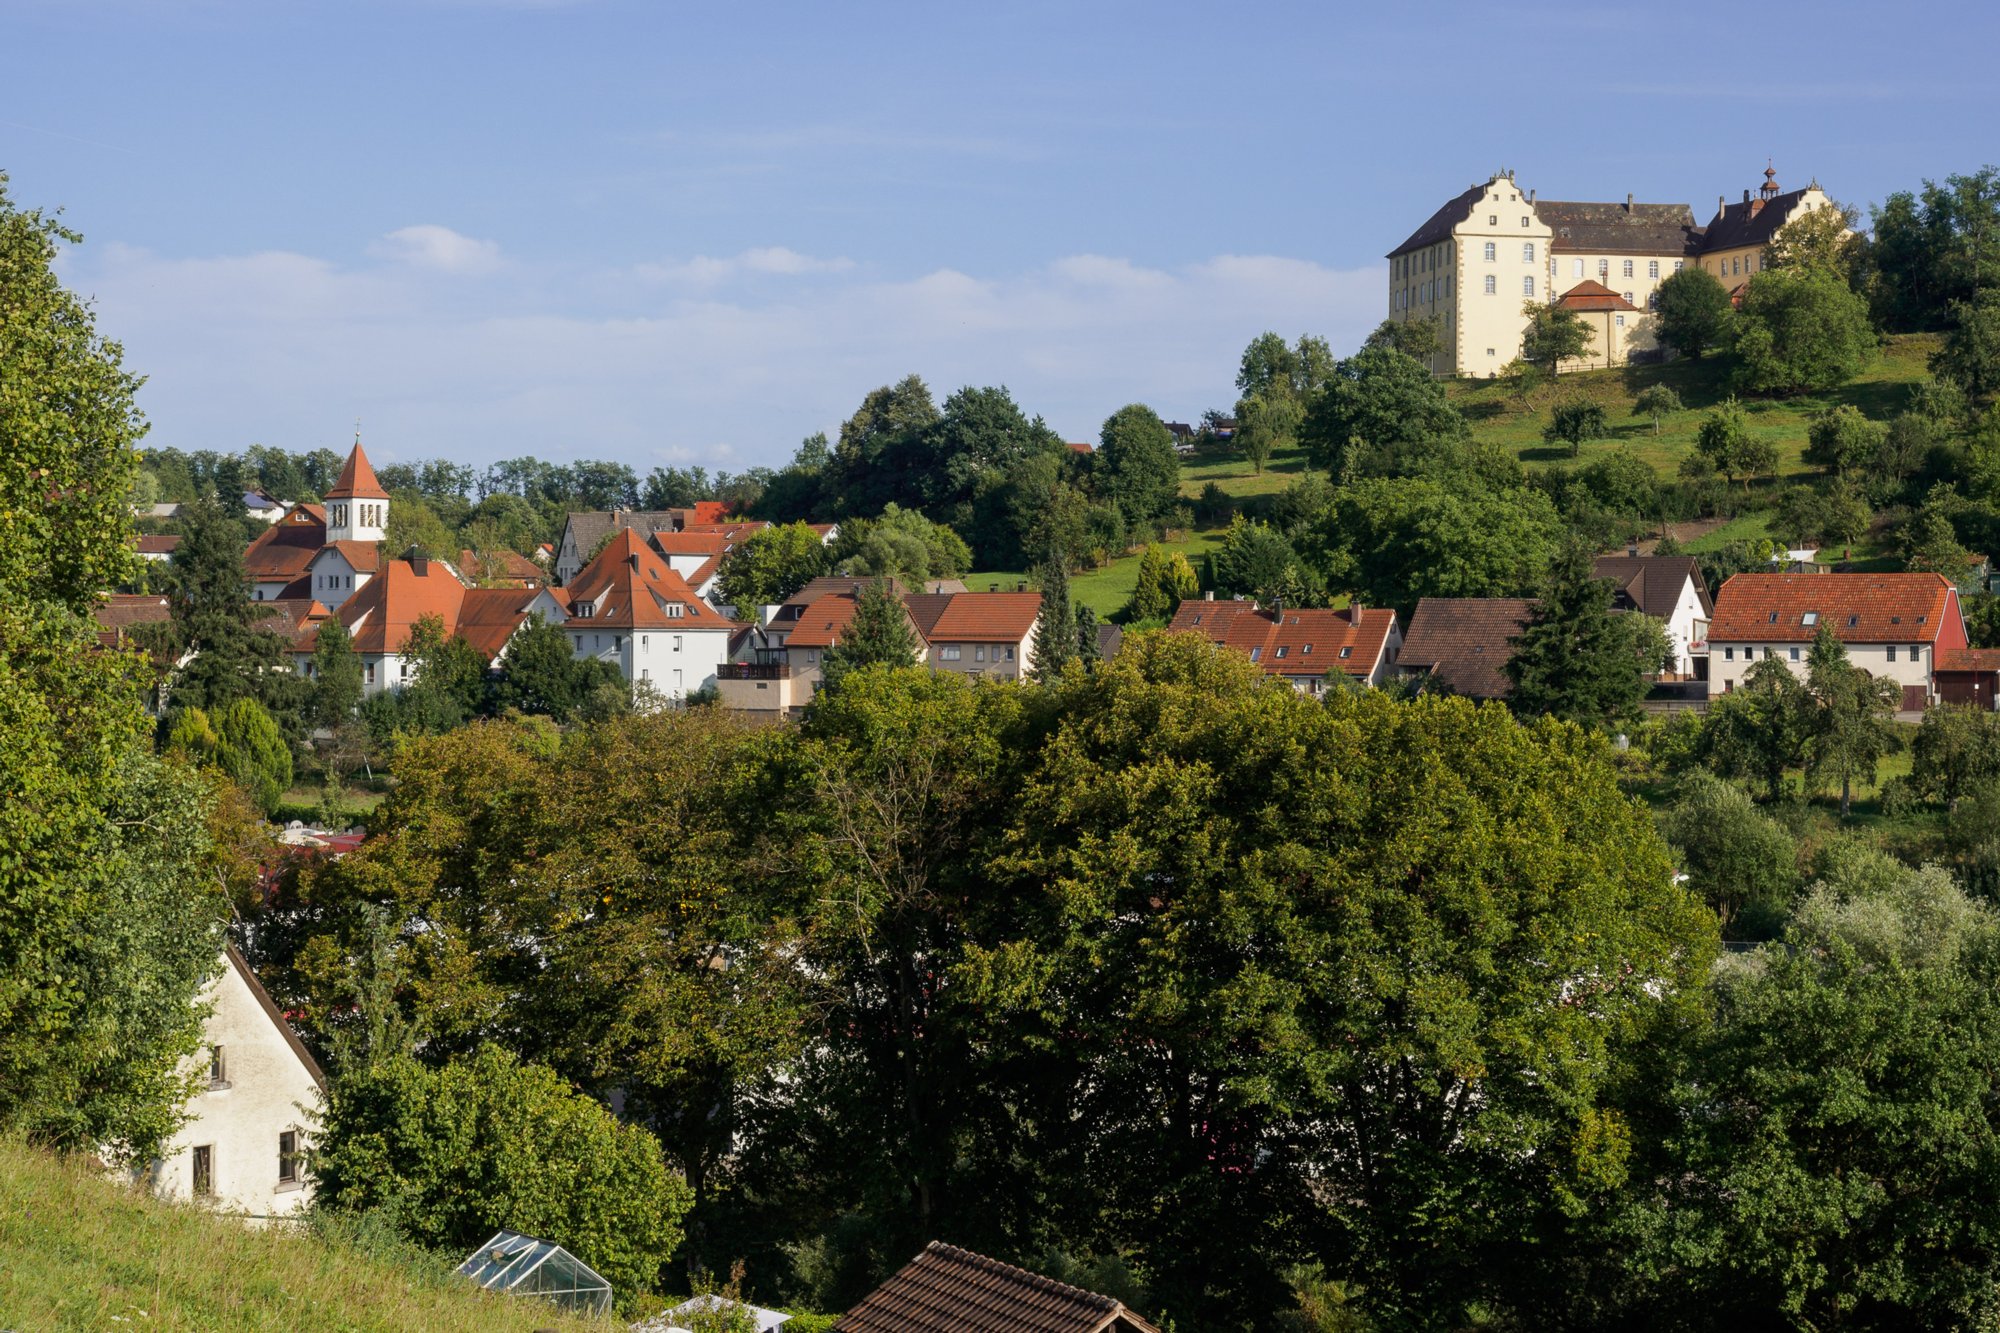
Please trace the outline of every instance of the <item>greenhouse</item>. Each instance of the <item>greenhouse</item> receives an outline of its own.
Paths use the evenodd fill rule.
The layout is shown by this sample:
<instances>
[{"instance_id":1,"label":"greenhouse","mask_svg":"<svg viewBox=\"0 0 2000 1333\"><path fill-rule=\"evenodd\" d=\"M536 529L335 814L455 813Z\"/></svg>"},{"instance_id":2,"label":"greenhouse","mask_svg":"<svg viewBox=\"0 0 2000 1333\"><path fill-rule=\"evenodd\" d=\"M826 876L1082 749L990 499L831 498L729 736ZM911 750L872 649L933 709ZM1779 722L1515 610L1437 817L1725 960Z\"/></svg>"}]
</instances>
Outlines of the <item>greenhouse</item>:
<instances>
[{"instance_id":1,"label":"greenhouse","mask_svg":"<svg viewBox=\"0 0 2000 1333\"><path fill-rule=\"evenodd\" d=\"M609 1311L612 1299L611 1287L603 1277L559 1245L504 1229L483 1245L455 1270L487 1290L542 1297L568 1312L601 1314Z\"/></svg>"}]
</instances>

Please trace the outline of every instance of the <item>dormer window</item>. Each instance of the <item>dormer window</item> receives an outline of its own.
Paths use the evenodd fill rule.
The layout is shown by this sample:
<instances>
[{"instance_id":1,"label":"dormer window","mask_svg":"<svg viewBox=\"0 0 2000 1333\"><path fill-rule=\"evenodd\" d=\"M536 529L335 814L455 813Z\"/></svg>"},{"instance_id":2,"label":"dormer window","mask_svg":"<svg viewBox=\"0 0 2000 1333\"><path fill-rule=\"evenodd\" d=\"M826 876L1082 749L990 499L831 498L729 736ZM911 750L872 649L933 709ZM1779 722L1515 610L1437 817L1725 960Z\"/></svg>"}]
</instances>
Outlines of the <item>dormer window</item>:
<instances>
[{"instance_id":1,"label":"dormer window","mask_svg":"<svg viewBox=\"0 0 2000 1333\"><path fill-rule=\"evenodd\" d=\"M1858 614L1851 614L1848 618L1847 624L1849 628L1854 628L1858 626Z\"/></svg>"},{"instance_id":2,"label":"dormer window","mask_svg":"<svg viewBox=\"0 0 2000 1333\"><path fill-rule=\"evenodd\" d=\"M1339 658L1346 659L1351 657L1352 650L1352 646L1343 646L1339 654Z\"/></svg>"},{"instance_id":3,"label":"dormer window","mask_svg":"<svg viewBox=\"0 0 2000 1333\"><path fill-rule=\"evenodd\" d=\"M1310 655L1312 651L1313 646L1311 643L1307 643L1302 646L1301 651L1302 655Z\"/></svg>"},{"instance_id":4,"label":"dormer window","mask_svg":"<svg viewBox=\"0 0 2000 1333\"><path fill-rule=\"evenodd\" d=\"M1252 647L1249 652L1249 657L1252 662L1256 662L1260 660L1261 654L1261 647Z\"/></svg>"},{"instance_id":5,"label":"dormer window","mask_svg":"<svg viewBox=\"0 0 2000 1333\"><path fill-rule=\"evenodd\" d=\"M1774 624L1778 622L1780 614L1778 611L1774 610L1768 614L1768 623Z\"/></svg>"},{"instance_id":6,"label":"dormer window","mask_svg":"<svg viewBox=\"0 0 2000 1333\"><path fill-rule=\"evenodd\" d=\"M1892 615L1889 621L1893 624L1898 624L1902 623L1902 617L1899 615Z\"/></svg>"},{"instance_id":7,"label":"dormer window","mask_svg":"<svg viewBox=\"0 0 2000 1333\"><path fill-rule=\"evenodd\" d=\"M1275 656L1280 659L1285 658L1289 650L1288 646L1280 646L1276 651Z\"/></svg>"},{"instance_id":8,"label":"dormer window","mask_svg":"<svg viewBox=\"0 0 2000 1333\"><path fill-rule=\"evenodd\" d=\"M680 618L683 616L684 608L683 604L676 602L666 604L666 613L669 618Z\"/></svg>"},{"instance_id":9,"label":"dormer window","mask_svg":"<svg viewBox=\"0 0 2000 1333\"><path fill-rule=\"evenodd\" d=\"M1801 624L1808 627L1815 626L1818 620L1818 613L1815 611L1808 611L1803 614Z\"/></svg>"}]
</instances>

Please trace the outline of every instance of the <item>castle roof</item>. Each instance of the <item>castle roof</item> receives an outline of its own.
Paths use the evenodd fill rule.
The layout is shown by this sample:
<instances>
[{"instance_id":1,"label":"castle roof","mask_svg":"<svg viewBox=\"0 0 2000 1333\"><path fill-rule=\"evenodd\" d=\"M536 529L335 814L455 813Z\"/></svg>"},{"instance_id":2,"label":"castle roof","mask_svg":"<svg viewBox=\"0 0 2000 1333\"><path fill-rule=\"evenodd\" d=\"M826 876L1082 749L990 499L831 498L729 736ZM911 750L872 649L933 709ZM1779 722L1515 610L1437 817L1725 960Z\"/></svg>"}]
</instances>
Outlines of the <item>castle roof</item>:
<instances>
[{"instance_id":1,"label":"castle roof","mask_svg":"<svg viewBox=\"0 0 2000 1333\"><path fill-rule=\"evenodd\" d=\"M1551 227L1550 250L1557 253L1614 253L1692 255L1697 251L1703 235L1688 204L1605 203L1538 200L1533 209L1539 219Z\"/></svg>"}]
</instances>

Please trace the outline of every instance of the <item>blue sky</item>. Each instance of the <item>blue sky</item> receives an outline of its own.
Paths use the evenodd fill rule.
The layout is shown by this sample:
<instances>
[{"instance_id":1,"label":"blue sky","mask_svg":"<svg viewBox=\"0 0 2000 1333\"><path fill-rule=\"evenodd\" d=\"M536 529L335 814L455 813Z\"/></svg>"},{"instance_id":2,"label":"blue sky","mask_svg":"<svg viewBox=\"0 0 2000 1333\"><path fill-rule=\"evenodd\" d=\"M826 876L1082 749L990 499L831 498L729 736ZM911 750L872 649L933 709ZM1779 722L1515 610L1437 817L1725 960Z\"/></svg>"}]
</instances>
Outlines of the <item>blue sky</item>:
<instances>
[{"instance_id":1,"label":"blue sky","mask_svg":"<svg viewBox=\"0 0 2000 1333\"><path fill-rule=\"evenodd\" d=\"M668 4L658 0L0 0L0 162L18 204L62 207L88 240L63 266L141 374L154 443L190 448L339 445L359 419L374 458L614 457L635 464L780 465L809 431L836 428L871 387L916 371L942 396L964 383L1000 383L1072 440L1135 399L1183 420L1230 401L1236 353L1260 329L1321 333L1344 351L1381 317L1384 254L1448 196L1502 164L1544 196L1689 202L1705 222L1719 193L1738 198L1772 157L1788 188L1812 176L1853 204L2000 158L2000 101L1988 67L2000 17L1975 4L1575 6L1091 3L995 5Z\"/></svg>"}]
</instances>

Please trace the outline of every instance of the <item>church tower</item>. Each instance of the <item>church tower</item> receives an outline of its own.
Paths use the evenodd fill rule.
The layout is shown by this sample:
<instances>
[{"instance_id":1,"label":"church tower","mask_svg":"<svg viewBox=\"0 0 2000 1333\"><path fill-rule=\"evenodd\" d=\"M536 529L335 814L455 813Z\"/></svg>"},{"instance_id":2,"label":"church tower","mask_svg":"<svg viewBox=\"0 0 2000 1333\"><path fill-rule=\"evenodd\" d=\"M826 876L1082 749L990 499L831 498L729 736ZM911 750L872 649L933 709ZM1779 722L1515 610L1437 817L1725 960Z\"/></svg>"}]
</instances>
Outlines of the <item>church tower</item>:
<instances>
[{"instance_id":1,"label":"church tower","mask_svg":"<svg viewBox=\"0 0 2000 1333\"><path fill-rule=\"evenodd\" d=\"M380 484L363 451L357 434L356 442L335 484L325 495L327 543L346 541L373 543L384 540L389 496Z\"/></svg>"}]
</instances>

